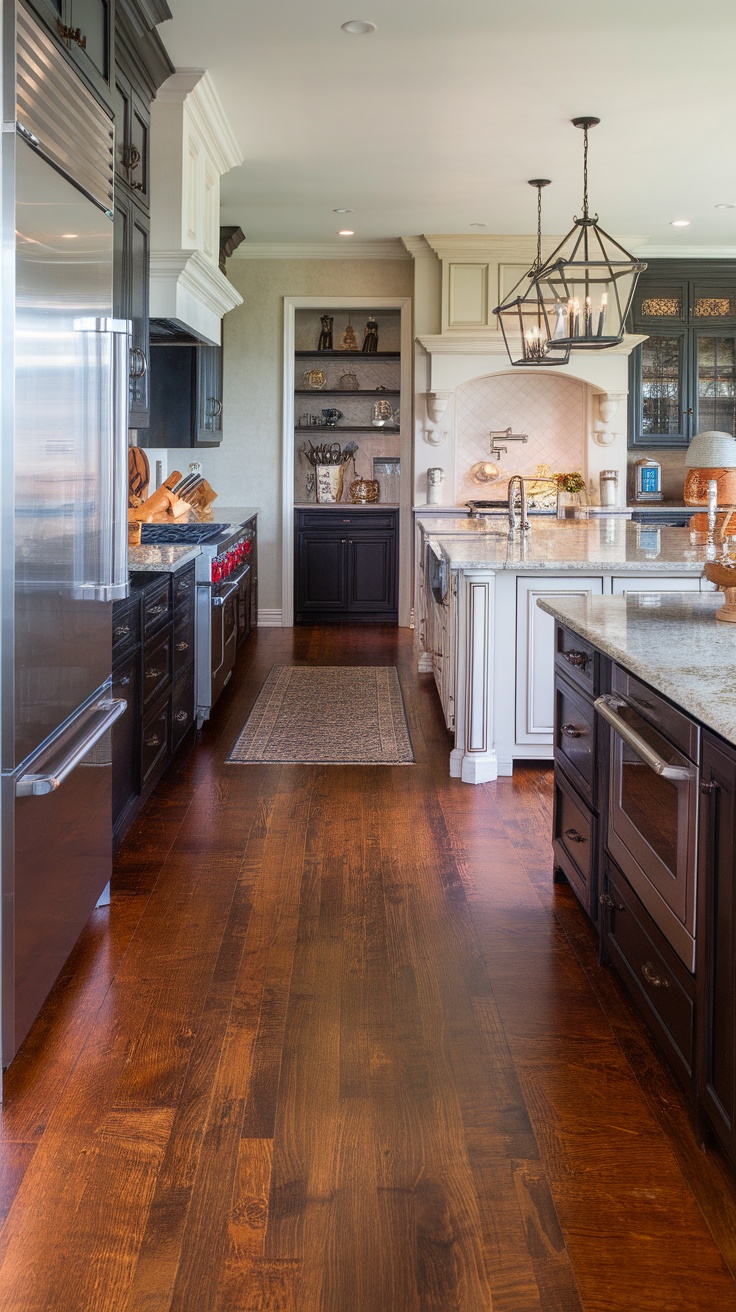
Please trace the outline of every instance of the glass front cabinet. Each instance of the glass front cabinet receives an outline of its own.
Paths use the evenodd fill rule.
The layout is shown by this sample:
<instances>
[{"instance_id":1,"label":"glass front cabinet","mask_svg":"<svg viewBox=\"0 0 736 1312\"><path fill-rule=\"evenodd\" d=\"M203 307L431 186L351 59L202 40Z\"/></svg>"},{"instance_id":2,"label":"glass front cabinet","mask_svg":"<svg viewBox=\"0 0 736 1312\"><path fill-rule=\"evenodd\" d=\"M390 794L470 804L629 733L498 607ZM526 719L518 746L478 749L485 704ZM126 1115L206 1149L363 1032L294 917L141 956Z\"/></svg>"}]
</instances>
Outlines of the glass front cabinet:
<instances>
[{"instance_id":1,"label":"glass front cabinet","mask_svg":"<svg viewBox=\"0 0 736 1312\"><path fill-rule=\"evenodd\" d=\"M736 435L736 264L713 261L696 265L679 261L679 270L673 271L671 262L651 262L637 288L632 317L632 331L649 336L630 356L630 438L632 446L686 446L696 432L712 429Z\"/></svg>"}]
</instances>

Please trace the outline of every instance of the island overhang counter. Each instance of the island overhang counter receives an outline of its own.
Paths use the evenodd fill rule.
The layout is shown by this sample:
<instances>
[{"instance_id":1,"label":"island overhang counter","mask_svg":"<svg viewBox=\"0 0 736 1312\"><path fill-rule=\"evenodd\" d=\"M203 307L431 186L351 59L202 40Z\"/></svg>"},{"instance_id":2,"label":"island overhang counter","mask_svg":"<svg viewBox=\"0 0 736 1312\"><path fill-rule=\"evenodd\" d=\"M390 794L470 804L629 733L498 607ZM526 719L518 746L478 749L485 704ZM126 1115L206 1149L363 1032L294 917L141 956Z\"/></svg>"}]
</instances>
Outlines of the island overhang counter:
<instances>
[{"instance_id":1,"label":"island overhang counter","mask_svg":"<svg viewBox=\"0 0 736 1312\"><path fill-rule=\"evenodd\" d=\"M667 528L654 529L612 516L582 521L533 522L530 531L510 533L497 525L484 531L458 532L426 536L420 581L418 668L433 670L447 725L456 738L450 756L450 774L470 783L483 783L513 772L513 760L553 758L553 619L536 605L539 598L645 594L672 591L700 592L711 588L702 577L706 546L693 543L689 529Z\"/></svg>"}]
</instances>

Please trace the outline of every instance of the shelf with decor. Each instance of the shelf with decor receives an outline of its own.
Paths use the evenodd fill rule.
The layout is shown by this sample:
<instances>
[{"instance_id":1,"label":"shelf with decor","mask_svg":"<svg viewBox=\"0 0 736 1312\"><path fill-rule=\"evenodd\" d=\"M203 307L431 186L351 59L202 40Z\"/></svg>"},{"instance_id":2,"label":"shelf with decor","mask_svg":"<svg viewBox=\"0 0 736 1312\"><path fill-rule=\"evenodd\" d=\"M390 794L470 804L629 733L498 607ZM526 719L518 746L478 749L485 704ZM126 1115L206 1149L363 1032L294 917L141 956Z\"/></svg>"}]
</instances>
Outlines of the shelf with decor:
<instances>
[{"instance_id":1,"label":"shelf with decor","mask_svg":"<svg viewBox=\"0 0 736 1312\"><path fill-rule=\"evenodd\" d=\"M344 389L295 388L295 395L312 396L326 395L348 397L368 397L377 398L395 395L400 395L400 389L378 389L374 390L362 389Z\"/></svg>"},{"instance_id":2,"label":"shelf with decor","mask_svg":"<svg viewBox=\"0 0 736 1312\"><path fill-rule=\"evenodd\" d=\"M349 360L356 363L360 361L369 361L378 359L391 360L400 360L400 351L392 351L363 352L359 350L302 350L296 349L295 358L315 358Z\"/></svg>"}]
</instances>

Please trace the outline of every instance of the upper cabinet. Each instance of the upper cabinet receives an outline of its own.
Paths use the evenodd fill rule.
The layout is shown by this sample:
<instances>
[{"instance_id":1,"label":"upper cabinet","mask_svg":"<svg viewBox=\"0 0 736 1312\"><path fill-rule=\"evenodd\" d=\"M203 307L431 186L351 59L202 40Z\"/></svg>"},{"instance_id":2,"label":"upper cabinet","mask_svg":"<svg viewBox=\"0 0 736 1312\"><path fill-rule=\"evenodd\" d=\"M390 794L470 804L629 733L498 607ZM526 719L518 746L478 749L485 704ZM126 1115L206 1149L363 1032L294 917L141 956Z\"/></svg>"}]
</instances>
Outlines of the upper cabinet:
<instances>
[{"instance_id":1,"label":"upper cabinet","mask_svg":"<svg viewBox=\"0 0 736 1312\"><path fill-rule=\"evenodd\" d=\"M28 5L46 26L94 93L109 109L112 105L114 80L113 76L114 0L28 0Z\"/></svg>"},{"instance_id":2,"label":"upper cabinet","mask_svg":"<svg viewBox=\"0 0 736 1312\"><path fill-rule=\"evenodd\" d=\"M199 339L219 346L221 340L221 322L223 315L243 302L219 267L220 176L241 163L243 157L208 73L197 69L174 73L161 89L151 109L151 169L154 185L151 196L151 316L179 326Z\"/></svg>"},{"instance_id":3,"label":"upper cabinet","mask_svg":"<svg viewBox=\"0 0 736 1312\"><path fill-rule=\"evenodd\" d=\"M636 348L630 359L630 433L632 446L686 446L696 432L711 429L736 434L736 265L723 261L652 261L639 281L633 309L633 331L647 335L647 341Z\"/></svg>"}]
</instances>

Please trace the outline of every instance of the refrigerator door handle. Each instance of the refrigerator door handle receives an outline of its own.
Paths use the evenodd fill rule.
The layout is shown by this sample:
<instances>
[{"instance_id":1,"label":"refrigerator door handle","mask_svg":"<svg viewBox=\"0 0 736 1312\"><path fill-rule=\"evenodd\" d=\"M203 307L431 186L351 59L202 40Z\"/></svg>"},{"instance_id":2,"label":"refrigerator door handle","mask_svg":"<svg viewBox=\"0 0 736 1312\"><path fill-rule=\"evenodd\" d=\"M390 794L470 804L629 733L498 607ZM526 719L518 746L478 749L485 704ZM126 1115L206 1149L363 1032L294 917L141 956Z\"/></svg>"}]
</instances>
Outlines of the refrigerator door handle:
<instances>
[{"instance_id":1,"label":"refrigerator door handle","mask_svg":"<svg viewBox=\"0 0 736 1312\"><path fill-rule=\"evenodd\" d=\"M130 321L110 318L75 319L75 331L102 334L108 337L110 369L109 403L106 410L108 430L101 433L100 468L100 517L99 521L100 547L99 561L100 577L93 586L86 581L79 594L98 601L113 601L125 598L129 593L127 523L128 501L128 410Z\"/></svg>"},{"instance_id":2,"label":"refrigerator door handle","mask_svg":"<svg viewBox=\"0 0 736 1312\"><path fill-rule=\"evenodd\" d=\"M77 728L74 732L72 744L64 751L63 746L59 758L50 762L48 768L41 773L28 773L17 779L15 792L18 797L43 795L55 791L80 763L127 708L127 702L123 699L102 699L91 708L91 727L80 741Z\"/></svg>"}]
</instances>

